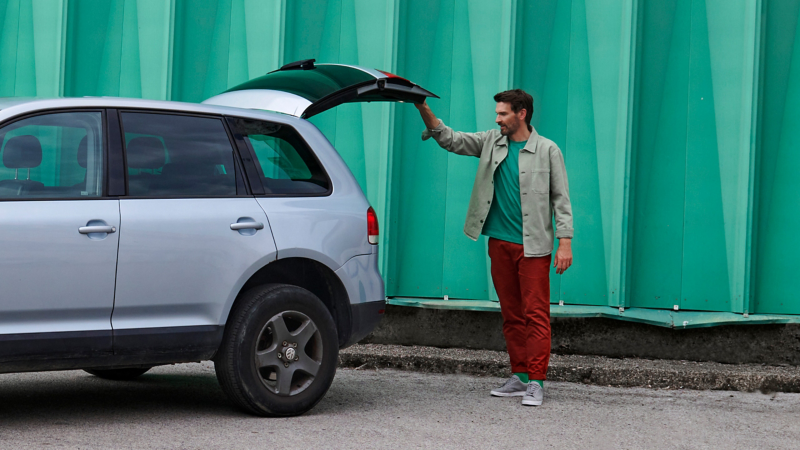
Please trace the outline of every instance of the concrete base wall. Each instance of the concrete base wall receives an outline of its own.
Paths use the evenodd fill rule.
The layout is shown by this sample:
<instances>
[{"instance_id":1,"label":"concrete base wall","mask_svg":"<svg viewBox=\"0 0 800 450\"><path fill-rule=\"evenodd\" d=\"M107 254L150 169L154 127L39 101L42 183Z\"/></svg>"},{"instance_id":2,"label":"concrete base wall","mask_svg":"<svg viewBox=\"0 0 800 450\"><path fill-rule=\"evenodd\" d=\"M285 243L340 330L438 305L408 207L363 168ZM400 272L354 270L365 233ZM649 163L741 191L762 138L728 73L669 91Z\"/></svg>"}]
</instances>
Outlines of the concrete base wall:
<instances>
[{"instance_id":1,"label":"concrete base wall","mask_svg":"<svg viewBox=\"0 0 800 450\"><path fill-rule=\"evenodd\" d=\"M561 354L598 355L613 357L629 357L719 362L724 363L752 363L800 366L800 325L736 325L684 330L599 318L552 318L552 353ZM420 345L448 348L452 347L495 350L506 350L505 341L502 334L502 318L500 313L453 310L441 310L394 306L388 305L385 317L378 328L361 343Z\"/></svg>"}]
</instances>

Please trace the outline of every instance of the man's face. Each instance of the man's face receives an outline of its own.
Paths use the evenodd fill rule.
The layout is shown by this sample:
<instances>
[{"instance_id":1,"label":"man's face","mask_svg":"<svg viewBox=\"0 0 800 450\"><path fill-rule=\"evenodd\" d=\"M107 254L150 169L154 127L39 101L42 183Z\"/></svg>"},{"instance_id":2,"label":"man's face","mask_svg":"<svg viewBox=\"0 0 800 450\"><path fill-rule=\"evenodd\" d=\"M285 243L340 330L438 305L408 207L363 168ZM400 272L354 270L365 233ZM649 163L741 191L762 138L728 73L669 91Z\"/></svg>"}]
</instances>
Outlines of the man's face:
<instances>
[{"instance_id":1,"label":"man's face","mask_svg":"<svg viewBox=\"0 0 800 450\"><path fill-rule=\"evenodd\" d=\"M526 110L522 109L515 114L510 104L506 102L498 102L496 108L496 122L500 127L501 134L507 136L512 135L522 126L526 126L524 119L526 114Z\"/></svg>"}]
</instances>

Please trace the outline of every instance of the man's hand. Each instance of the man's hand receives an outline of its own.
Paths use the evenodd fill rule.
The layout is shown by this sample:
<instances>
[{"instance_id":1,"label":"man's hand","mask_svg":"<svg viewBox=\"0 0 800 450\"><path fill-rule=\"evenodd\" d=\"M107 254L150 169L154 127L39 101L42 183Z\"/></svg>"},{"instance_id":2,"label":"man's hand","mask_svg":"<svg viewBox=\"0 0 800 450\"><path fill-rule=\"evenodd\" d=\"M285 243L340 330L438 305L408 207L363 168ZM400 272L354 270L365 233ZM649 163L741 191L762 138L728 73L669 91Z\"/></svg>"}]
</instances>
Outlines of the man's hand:
<instances>
[{"instance_id":1,"label":"man's hand","mask_svg":"<svg viewBox=\"0 0 800 450\"><path fill-rule=\"evenodd\" d=\"M429 107L426 102L421 103L415 103L415 107L418 109L425 124L428 129L432 129L439 125L439 121Z\"/></svg>"},{"instance_id":2,"label":"man's hand","mask_svg":"<svg viewBox=\"0 0 800 450\"><path fill-rule=\"evenodd\" d=\"M561 238L559 241L559 246L554 259L554 266L557 274L562 274L571 266L573 258L571 248L571 239L565 238Z\"/></svg>"}]
</instances>

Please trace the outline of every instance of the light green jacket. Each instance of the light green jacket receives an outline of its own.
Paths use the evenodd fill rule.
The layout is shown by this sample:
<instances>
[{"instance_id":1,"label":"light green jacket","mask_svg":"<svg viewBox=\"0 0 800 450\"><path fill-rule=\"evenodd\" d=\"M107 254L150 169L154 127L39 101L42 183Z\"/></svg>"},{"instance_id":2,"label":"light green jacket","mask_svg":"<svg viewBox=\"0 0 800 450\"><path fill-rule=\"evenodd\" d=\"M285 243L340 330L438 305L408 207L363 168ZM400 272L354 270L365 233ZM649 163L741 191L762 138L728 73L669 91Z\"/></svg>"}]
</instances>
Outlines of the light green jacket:
<instances>
[{"instance_id":1,"label":"light green jacket","mask_svg":"<svg viewBox=\"0 0 800 450\"><path fill-rule=\"evenodd\" d=\"M523 244L525 257L545 256L552 253L554 244L553 215L556 223L555 238L573 238L573 223L567 176L563 156L557 145L532 129L531 135L519 156L521 208L523 216ZM474 183L464 229L465 235L476 241L480 235L494 196L493 180L495 170L508 154L508 138L500 133L499 129L474 133L455 132L441 121L435 129L423 131L422 140L433 137L442 148L456 154L479 157L480 161Z\"/></svg>"}]
</instances>

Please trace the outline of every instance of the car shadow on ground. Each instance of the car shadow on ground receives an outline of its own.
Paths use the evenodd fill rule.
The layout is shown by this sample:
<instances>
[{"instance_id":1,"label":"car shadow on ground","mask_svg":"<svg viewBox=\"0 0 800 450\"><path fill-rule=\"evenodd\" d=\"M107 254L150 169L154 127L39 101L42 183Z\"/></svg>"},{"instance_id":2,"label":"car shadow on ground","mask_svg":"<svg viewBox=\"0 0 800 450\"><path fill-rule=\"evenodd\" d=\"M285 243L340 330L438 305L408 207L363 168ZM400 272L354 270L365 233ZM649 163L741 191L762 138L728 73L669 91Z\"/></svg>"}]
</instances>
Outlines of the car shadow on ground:
<instances>
[{"instance_id":1,"label":"car shadow on ground","mask_svg":"<svg viewBox=\"0 0 800 450\"><path fill-rule=\"evenodd\" d=\"M23 423L27 426L35 426L35 422L70 421L69 417L80 417L85 420L114 421L135 416L156 414L165 416L186 414L199 415L209 414L234 416L239 413L226 397L213 375L146 374L133 381L114 381L99 379L88 374L74 373L68 378L42 373L33 378L21 376L14 380L0 379L0 426L10 426L16 423Z\"/></svg>"},{"instance_id":2,"label":"car shadow on ground","mask_svg":"<svg viewBox=\"0 0 800 450\"><path fill-rule=\"evenodd\" d=\"M0 375L0 430L7 428L61 425L99 425L141 420L179 420L188 417L259 419L238 409L223 392L213 372L199 373L148 373L132 381L114 381L102 379L80 371ZM364 412L380 406L380 400L358 388L335 380L326 397L305 416L345 413L349 410Z\"/></svg>"}]
</instances>

